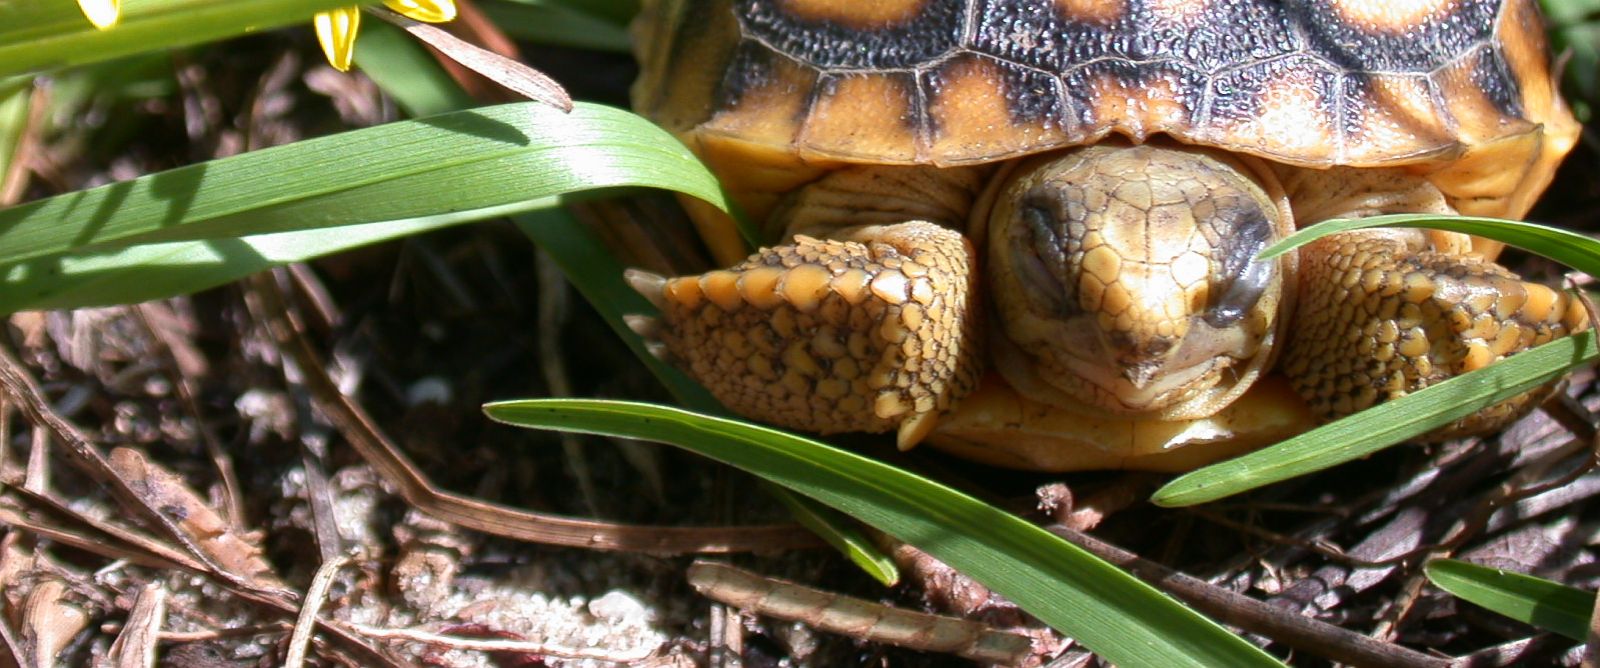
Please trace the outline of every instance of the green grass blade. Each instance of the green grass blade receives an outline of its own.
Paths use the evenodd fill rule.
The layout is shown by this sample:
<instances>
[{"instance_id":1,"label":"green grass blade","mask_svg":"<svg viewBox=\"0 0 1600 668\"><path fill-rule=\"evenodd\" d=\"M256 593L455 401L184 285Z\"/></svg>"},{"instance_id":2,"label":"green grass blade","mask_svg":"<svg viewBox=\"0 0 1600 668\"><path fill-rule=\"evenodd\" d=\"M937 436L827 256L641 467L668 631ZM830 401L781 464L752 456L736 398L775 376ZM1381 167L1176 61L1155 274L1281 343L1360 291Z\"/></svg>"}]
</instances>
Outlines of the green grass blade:
<instances>
[{"instance_id":1,"label":"green grass blade","mask_svg":"<svg viewBox=\"0 0 1600 668\"><path fill-rule=\"evenodd\" d=\"M0 187L3 187L4 176L10 172L14 161L21 158L17 153L22 144L22 134L27 129L29 116L32 109L33 87L27 77L0 81Z\"/></svg>"},{"instance_id":2,"label":"green grass blade","mask_svg":"<svg viewBox=\"0 0 1600 668\"><path fill-rule=\"evenodd\" d=\"M1266 448L1180 476L1156 491L1151 500L1159 506L1176 507L1208 502L1347 462L1415 437L1454 420L1558 378L1573 367L1600 359L1593 332L1586 332L1556 340L1488 366L1325 425Z\"/></svg>"},{"instance_id":3,"label":"green grass blade","mask_svg":"<svg viewBox=\"0 0 1600 668\"><path fill-rule=\"evenodd\" d=\"M1036 526L954 490L865 457L771 429L661 406L623 402L583 400L531 400L488 404L484 410L493 419L525 427L547 428L667 442L735 466L822 502L920 548L983 583L1120 666L1227 666L1278 665L1270 656L1147 585Z\"/></svg>"},{"instance_id":4,"label":"green grass blade","mask_svg":"<svg viewBox=\"0 0 1600 668\"><path fill-rule=\"evenodd\" d=\"M0 272L0 314L29 309L44 309L134 303L182 294L221 285L259 271L294 262L300 262L373 243L416 234L464 222L463 217L446 215L400 221L202 241L147 244L103 254L64 255L11 266L9 272Z\"/></svg>"},{"instance_id":5,"label":"green grass blade","mask_svg":"<svg viewBox=\"0 0 1600 668\"><path fill-rule=\"evenodd\" d=\"M1207 502L1369 455L1376 451L1417 436L1497 402L1555 379L1574 367L1594 361L1598 356L1593 333L1585 333L1520 353L1492 365L1336 421L1257 452L1197 470L1173 480L1156 492L1151 501L1162 506L1182 506ZM1533 223L1474 217L1445 217L1423 214L1403 214L1317 223L1264 250L1263 258L1286 252L1328 234L1376 226L1410 226L1449 230L1496 239L1551 258L1592 275L1600 273L1600 243L1583 235Z\"/></svg>"},{"instance_id":6,"label":"green grass blade","mask_svg":"<svg viewBox=\"0 0 1600 668\"><path fill-rule=\"evenodd\" d=\"M508 34L516 38L534 43L628 54L631 47L631 41L624 26L561 4L502 2L489 2L482 5L485 14Z\"/></svg>"},{"instance_id":7,"label":"green grass blade","mask_svg":"<svg viewBox=\"0 0 1600 668\"><path fill-rule=\"evenodd\" d=\"M459 222L538 208L555 195L625 185L669 188L723 205L722 193L710 173L670 135L630 113L597 105L583 105L567 116L538 103L521 103L447 114L344 133L222 159L0 210L0 275L35 279L64 269L52 260L72 255L108 254L136 244L224 239L388 221L413 220L447 214ZM113 268L101 262L94 271L102 273Z\"/></svg>"},{"instance_id":8,"label":"green grass blade","mask_svg":"<svg viewBox=\"0 0 1600 668\"><path fill-rule=\"evenodd\" d=\"M767 489L791 514L796 521L820 537L832 547L844 555L853 563L884 586L894 586L899 580L899 570L892 558L879 549L860 529L859 525L851 523L848 518L808 497L798 495L780 486L769 484Z\"/></svg>"},{"instance_id":9,"label":"green grass blade","mask_svg":"<svg viewBox=\"0 0 1600 668\"><path fill-rule=\"evenodd\" d=\"M1532 576L1450 559L1437 559L1426 564L1423 571L1433 583L1453 595L1505 616L1581 642L1585 640L1595 602L1595 593L1564 585Z\"/></svg>"},{"instance_id":10,"label":"green grass blade","mask_svg":"<svg viewBox=\"0 0 1600 668\"><path fill-rule=\"evenodd\" d=\"M1430 214L1391 214L1357 219L1330 220L1304 228L1261 252L1260 257L1264 259L1272 258L1328 235L1365 228L1385 226L1396 227L1415 227L1448 230L1492 238L1544 256L1573 268L1592 274L1600 270L1600 243L1582 234L1534 223L1479 217L1457 216L1441 216Z\"/></svg>"},{"instance_id":11,"label":"green grass blade","mask_svg":"<svg viewBox=\"0 0 1600 668\"><path fill-rule=\"evenodd\" d=\"M0 77L99 61L138 53L204 43L287 25L304 24L309 32L311 18L316 12L352 4L372 4L345 0L123 0L120 23L105 32L94 28L72 0L0 0Z\"/></svg>"}]
</instances>

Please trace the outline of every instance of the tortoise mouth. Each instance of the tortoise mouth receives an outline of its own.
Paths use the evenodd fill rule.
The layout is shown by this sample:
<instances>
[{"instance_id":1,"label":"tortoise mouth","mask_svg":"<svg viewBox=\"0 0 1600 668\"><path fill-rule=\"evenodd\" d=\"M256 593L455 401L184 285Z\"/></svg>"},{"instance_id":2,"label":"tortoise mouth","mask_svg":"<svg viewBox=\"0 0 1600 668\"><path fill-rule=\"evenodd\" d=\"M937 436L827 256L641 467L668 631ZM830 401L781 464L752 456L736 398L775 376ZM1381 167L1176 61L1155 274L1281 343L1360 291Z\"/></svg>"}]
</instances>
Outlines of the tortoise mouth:
<instances>
[{"instance_id":1,"label":"tortoise mouth","mask_svg":"<svg viewBox=\"0 0 1600 668\"><path fill-rule=\"evenodd\" d=\"M1003 189L989 217L988 271L999 331L1031 360L1023 369L1000 369L1009 378L1021 374L1059 389L1075 401L1123 414L1162 414L1224 395L1231 401L1256 375L1239 371L1271 356L1283 278L1279 261L1257 261L1254 257L1289 225L1284 212L1244 169L1204 149L1146 146L1095 146L1041 158L1020 166Z\"/></svg>"}]
</instances>

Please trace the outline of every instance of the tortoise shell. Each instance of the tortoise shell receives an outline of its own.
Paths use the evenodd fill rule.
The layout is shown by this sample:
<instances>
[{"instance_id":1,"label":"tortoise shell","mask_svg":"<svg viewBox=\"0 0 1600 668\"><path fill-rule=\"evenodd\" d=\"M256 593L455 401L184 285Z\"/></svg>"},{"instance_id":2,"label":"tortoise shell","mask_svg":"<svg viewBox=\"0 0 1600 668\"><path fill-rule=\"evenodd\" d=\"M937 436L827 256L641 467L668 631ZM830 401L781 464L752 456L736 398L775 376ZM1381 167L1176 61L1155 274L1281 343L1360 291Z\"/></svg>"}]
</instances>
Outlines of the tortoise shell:
<instances>
[{"instance_id":1,"label":"tortoise shell","mask_svg":"<svg viewBox=\"0 0 1600 668\"><path fill-rule=\"evenodd\" d=\"M1113 132L1138 143L1157 134L1298 166L1406 166L1428 176L1463 214L1522 217L1580 130L1554 88L1540 17L1529 0L668 0L643 15L639 45L643 74L635 89L635 107L686 139L759 217L780 193L842 163L959 165L988 162L1097 141Z\"/></svg>"}]
</instances>

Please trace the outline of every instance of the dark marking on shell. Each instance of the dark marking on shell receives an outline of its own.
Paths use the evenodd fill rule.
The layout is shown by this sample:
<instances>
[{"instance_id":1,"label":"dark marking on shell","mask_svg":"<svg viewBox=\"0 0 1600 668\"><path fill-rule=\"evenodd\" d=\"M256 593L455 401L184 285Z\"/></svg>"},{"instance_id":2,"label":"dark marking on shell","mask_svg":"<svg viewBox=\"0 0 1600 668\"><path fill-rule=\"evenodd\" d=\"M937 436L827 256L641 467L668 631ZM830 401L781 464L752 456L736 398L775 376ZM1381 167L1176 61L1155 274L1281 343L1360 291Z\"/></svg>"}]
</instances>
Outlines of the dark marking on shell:
<instances>
[{"instance_id":1,"label":"dark marking on shell","mask_svg":"<svg viewBox=\"0 0 1600 668\"><path fill-rule=\"evenodd\" d=\"M1511 116L1522 116L1524 112L1521 102L1521 96L1517 80L1511 73L1500 50L1493 48L1483 48L1472 68L1472 79L1478 90L1499 110Z\"/></svg>"},{"instance_id":2,"label":"dark marking on shell","mask_svg":"<svg viewBox=\"0 0 1600 668\"><path fill-rule=\"evenodd\" d=\"M958 47L966 12L966 3L962 0L928 0L921 13L912 20L875 30L862 30L824 20L806 20L785 12L777 0L742 0L738 5L741 21L746 37L767 44L778 51L823 71L841 70L874 71L915 68L946 55Z\"/></svg>"},{"instance_id":3,"label":"dark marking on shell","mask_svg":"<svg viewBox=\"0 0 1600 668\"><path fill-rule=\"evenodd\" d=\"M747 41L741 43L729 65L718 89L715 107L719 109L730 109L738 106L747 92L764 87L772 82L774 61L779 55L757 43Z\"/></svg>"},{"instance_id":4,"label":"dark marking on shell","mask_svg":"<svg viewBox=\"0 0 1600 668\"><path fill-rule=\"evenodd\" d=\"M1329 8L1326 2L1298 0L1286 3L1283 10L1304 30L1310 51L1350 72L1361 73L1426 73L1444 66L1491 39L1502 0L1456 0L1436 20L1414 23L1389 29L1353 25L1340 20L1340 13Z\"/></svg>"},{"instance_id":5,"label":"dark marking on shell","mask_svg":"<svg viewBox=\"0 0 1600 668\"><path fill-rule=\"evenodd\" d=\"M1063 4L1047 0L926 0L918 14L877 28L863 28L787 13L781 0L736 0L743 43L725 75L716 105L737 105L743 92L770 81L773 58L789 59L816 73L820 82L843 76L915 76L917 94L910 123L919 144L913 154L947 164L1003 157L1007 150L1033 150L1055 140L1061 146L1112 128L1141 139L1147 132L1170 132L1189 141L1209 142L1307 164L1383 160L1385 147L1359 145L1371 135L1362 125L1376 118L1396 127L1418 117L1416 110L1386 111L1373 82L1426 78L1446 68L1471 63L1472 82L1496 111L1509 120L1522 119L1520 89L1494 33L1505 3L1527 0L1455 0L1424 20L1373 25L1347 20L1335 0L1211 0L1198 7L1167 9L1152 0L1125 0L1124 12L1115 16L1071 16ZM946 92L950 68L975 59L991 64L988 82L1006 102L1012 128L1055 132L1039 141L973 143L933 155L930 148L954 128L936 128L933 110ZM1263 115L1289 100L1284 80L1301 81L1293 117L1326 126L1322 143L1286 147L1280 143L1283 127L1262 129ZM1449 148L1456 135L1434 132L1416 154ZM1151 116L1156 100L1138 95L1163 82L1164 103L1178 105ZM1439 99L1430 99L1431 114L1448 117ZM828 91L792 91L814 100ZM1099 100L1110 90L1126 100ZM1122 118L1096 112L1121 109Z\"/></svg>"}]
</instances>

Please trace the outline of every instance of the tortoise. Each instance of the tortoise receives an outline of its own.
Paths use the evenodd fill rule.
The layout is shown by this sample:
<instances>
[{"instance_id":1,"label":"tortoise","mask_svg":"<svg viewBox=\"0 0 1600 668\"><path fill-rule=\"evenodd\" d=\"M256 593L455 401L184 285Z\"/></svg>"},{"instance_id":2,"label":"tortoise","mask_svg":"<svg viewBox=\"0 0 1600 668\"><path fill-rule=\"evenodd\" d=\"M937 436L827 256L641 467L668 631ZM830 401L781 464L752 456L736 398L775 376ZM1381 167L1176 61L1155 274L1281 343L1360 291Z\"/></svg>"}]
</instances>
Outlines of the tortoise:
<instances>
[{"instance_id":1,"label":"tortoise","mask_svg":"<svg viewBox=\"0 0 1600 668\"><path fill-rule=\"evenodd\" d=\"M1243 451L1429 385L1588 325L1573 298L1495 265L1499 244L1450 232L1376 229L1334 235L1268 262L1256 253L1297 228L1330 219L1407 212L1522 218L1580 131L1554 85L1539 14L1530 0L880 0L663 0L647 8L637 31L641 73L633 92L636 109L676 134L720 177L732 198L770 237L785 240L746 257L730 217L700 202L684 202L724 269L674 279L632 269L626 278L662 312L629 322L733 411L755 420L818 433L895 431L901 449L922 442L994 465L1056 471L1098 468L1181 470ZM1493 406L1432 433L1437 438L1495 430L1534 406L1544 389Z\"/></svg>"}]
</instances>

